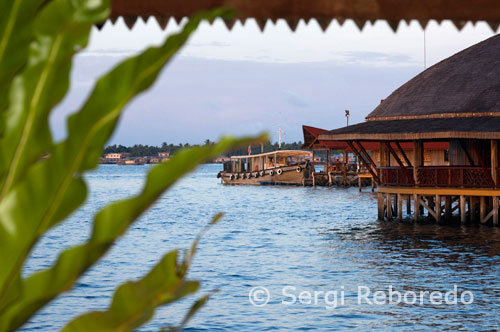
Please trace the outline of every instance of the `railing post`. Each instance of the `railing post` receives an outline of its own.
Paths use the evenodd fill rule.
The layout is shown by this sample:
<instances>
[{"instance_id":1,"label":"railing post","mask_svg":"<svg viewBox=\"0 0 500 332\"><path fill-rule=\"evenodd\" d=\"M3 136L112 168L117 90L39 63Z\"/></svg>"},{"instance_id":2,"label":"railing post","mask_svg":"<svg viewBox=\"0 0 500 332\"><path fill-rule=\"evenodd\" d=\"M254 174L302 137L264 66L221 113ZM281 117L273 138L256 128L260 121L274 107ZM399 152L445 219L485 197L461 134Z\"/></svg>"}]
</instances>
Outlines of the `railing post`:
<instances>
[{"instance_id":1,"label":"railing post","mask_svg":"<svg viewBox=\"0 0 500 332\"><path fill-rule=\"evenodd\" d=\"M497 179L498 156L498 141L496 140L491 140L491 175L496 188L498 186Z\"/></svg>"}]
</instances>

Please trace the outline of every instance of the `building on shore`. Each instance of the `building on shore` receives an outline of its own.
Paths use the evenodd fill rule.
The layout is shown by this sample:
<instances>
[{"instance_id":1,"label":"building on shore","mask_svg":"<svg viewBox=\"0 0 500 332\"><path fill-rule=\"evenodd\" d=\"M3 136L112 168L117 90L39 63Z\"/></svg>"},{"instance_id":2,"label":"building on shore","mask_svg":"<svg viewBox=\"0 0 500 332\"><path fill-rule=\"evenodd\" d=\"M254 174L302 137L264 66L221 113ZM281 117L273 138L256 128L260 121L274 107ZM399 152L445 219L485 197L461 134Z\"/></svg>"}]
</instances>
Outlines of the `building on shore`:
<instances>
[{"instance_id":1,"label":"building on shore","mask_svg":"<svg viewBox=\"0 0 500 332\"><path fill-rule=\"evenodd\" d=\"M318 143L325 145L342 142L348 145L378 182L378 219L403 219L404 215L416 221L425 216L436 221L459 219L464 223L468 221L499 224L500 174L498 144L500 137L500 35L496 35L457 54L429 68L396 90L367 117L365 122L318 134ZM425 161L433 158L432 154L426 155L426 148L433 145L448 148L439 164ZM377 146L369 152L364 148L370 144ZM404 150L403 145L412 145L412 150Z\"/></svg>"},{"instance_id":2,"label":"building on shore","mask_svg":"<svg viewBox=\"0 0 500 332\"><path fill-rule=\"evenodd\" d=\"M102 160L103 163L110 164L116 164L130 157L130 153L107 153Z\"/></svg>"}]
</instances>

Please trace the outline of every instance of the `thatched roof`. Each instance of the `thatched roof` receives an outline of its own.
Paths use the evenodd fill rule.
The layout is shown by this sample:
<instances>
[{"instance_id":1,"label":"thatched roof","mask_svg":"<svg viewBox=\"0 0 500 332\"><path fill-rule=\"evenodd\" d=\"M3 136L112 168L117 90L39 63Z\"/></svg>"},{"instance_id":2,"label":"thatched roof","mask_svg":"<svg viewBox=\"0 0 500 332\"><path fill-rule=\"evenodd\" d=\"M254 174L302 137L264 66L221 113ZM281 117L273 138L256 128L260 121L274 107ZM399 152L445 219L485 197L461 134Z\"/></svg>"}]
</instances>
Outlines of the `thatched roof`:
<instances>
[{"instance_id":1,"label":"thatched roof","mask_svg":"<svg viewBox=\"0 0 500 332\"><path fill-rule=\"evenodd\" d=\"M486 21L495 32L498 28L500 21L500 7L497 0L381 0L232 0L112 0L112 8L111 19L113 23L118 17L123 17L130 29L139 17L146 19L153 15L163 29L171 17L179 21L184 17L189 17L199 11L225 6L235 9L237 13L236 19L243 22L249 18L254 18L263 30L267 22L275 23L277 19L285 19L292 30L296 28L299 21L315 19L324 30L328 27L332 20L336 19L341 24L347 19L352 19L361 30L367 22L373 22L377 20L385 20L395 31L401 21L418 20L424 29L430 19L439 21L450 19L460 30L467 22ZM229 29L234 25L235 19L226 22Z\"/></svg>"},{"instance_id":2,"label":"thatched roof","mask_svg":"<svg viewBox=\"0 0 500 332\"><path fill-rule=\"evenodd\" d=\"M319 140L348 140L352 139L373 140L397 140L457 138L500 139L500 35L496 35L445 60L426 70L396 90L369 115L366 122L330 131L319 136Z\"/></svg>"},{"instance_id":3,"label":"thatched roof","mask_svg":"<svg viewBox=\"0 0 500 332\"><path fill-rule=\"evenodd\" d=\"M500 139L500 117L471 117L467 118L451 118L429 119L400 120L382 121L370 121L330 131L319 136L320 141L327 140L400 140L433 139L465 138L486 139Z\"/></svg>"},{"instance_id":4,"label":"thatched roof","mask_svg":"<svg viewBox=\"0 0 500 332\"><path fill-rule=\"evenodd\" d=\"M387 119L405 119L429 117L436 117L500 115L500 35L497 35L466 49L442 61L426 70L396 90L372 112L367 117L367 121Z\"/></svg>"}]
</instances>

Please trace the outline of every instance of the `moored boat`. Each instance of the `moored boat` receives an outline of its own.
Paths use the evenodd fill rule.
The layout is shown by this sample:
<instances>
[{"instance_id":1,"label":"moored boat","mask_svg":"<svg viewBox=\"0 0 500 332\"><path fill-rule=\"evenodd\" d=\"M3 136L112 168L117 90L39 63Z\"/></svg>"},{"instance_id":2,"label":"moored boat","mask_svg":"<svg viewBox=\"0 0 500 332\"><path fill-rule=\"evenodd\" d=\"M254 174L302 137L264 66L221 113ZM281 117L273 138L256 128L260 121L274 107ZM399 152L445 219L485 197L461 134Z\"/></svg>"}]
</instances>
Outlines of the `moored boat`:
<instances>
[{"instance_id":1,"label":"moored boat","mask_svg":"<svg viewBox=\"0 0 500 332\"><path fill-rule=\"evenodd\" d=\"M224 163L224 170L218 173L217 177L221 178L222 184L243 185L285 184L288 185L303 185L305 180L309 178L313 170L312 161L313 156L312 152L296 150L285 150L260 154L243 156L233 156L230 161Z\"/></svg>"}]
</instances>

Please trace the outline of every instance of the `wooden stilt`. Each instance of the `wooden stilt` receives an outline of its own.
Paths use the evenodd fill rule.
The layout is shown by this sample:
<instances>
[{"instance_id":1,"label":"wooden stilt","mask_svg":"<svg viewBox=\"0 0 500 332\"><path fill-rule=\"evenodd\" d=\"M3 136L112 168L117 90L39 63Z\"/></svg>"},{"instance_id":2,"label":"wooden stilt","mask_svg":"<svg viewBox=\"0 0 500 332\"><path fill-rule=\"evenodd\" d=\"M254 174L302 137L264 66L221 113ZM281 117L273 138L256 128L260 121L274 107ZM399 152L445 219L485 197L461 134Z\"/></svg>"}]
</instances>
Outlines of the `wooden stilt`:
<instances>
[{"instance_id":1,"label":"wooden stilt","mask_svg":"<svg viewBox=\"0 0 500 332\"><path fill-rule=\"evenodd\" d=\"M411 195L407 195L406 206L407 214L408 216L411 215Z\"/></svg>"},{"instance_id":2,"label":"wooden stilt","mask_svg":"<svg viewBox=\"0 0 500 332\"><path fill-rule=\"evenodd\" d=\"M316 183L315 172L312 172L312 175L313 187L316 187Z\"/></svg>"},{"instance_id":3,"label":"wooden stilt","mask_svg":"<svg viewBox=\"0 0 500 332\"><path fill-rule=\"evenodd\" d=\"M436 220L438 223L441 222L441 214L442 210L441 203L441 197L440 195L436 195L435 198L435 204Z\"/></svg>"},{"instance_id":4,"label":"wooden stilt","mask_svg":"<svg viewBox=\"0 0 500 332\"><path fill-rule=\"evenodd\" d=\"M419 195L415 194L413 195L414 203L414 222L418 222L419 217L420 213L420 205L419 203L420 199Z\"/></svg>"},{"instance_id":5,"label":"wooden stilt","mask_svg":"<svg viewBox=\"0 0 500 332\"><path fill-rule=\"evenodd\" d=\"M328 171L328 175L329 187L333 186L332 185L332 175L330 171Z\"/></svg>"},{"instance_id":6,"label":"wooden stilt","mask_svg":"<svg viewBox=\"0 0 500 332\"><path fill-rule=\"evenodd\" d=\"M378 201L378 219L380 220L384 220L384 194L379 192L377 195Z\"/></svg>"},{"instance_id":7,"label":"wooden stilt","mask_svg":"<svg viewBox=\"0 0 500 332\"><path fill-rule=\"evenodd\" d=\"M358 176L358 182L359 192L363 191L362 190L362 178Z\"/></svg>"},{"instance_id":8,"label":"wooden stilt","mask_svg":"<svg viewBox=\"0 0 500 332\"><path fill-rule=\"evenodd\" d=\"M481 196L480 199L480 219L481 223L485 222L486 210L486 198L483 196Z\"/></svg>"},{"instance_id":9,"label":"wooden stilt","mask_svg":"<svg viewBox=\"0 0 500 332\"><path fill-rule=\"evenodd\" d=\"M477 222L478 220L476 213L476 205L477 205L476 201L476 197L472 196L470 196L468 201L469 209L468 207L470 218L470 220L473 222Z\"/></svg>"},{"instance_id":10,"label":"wooden stilt","mask_svg":"<svg viewBox=\"0 0 500 332\"><path fill-rule=\"evenodd\" d=\"M464 195L460 195L460 209L461 223L464 224L466 223L466 198Z\"/></svg>"},{"instance_id":11,"label":"wooden stilt","mask_svg":"<svg viewBox=\"0 0 500 332\"><path fill-rule=\"evenodd\" d=\"M445 196L445 219L446 221L450 221L452 217L452 212L451 208L452 204L451 201L451 197L449 196Z\"/></svg>"},{"instance_id":12,"label":"wooden stilt","mask_svg":"<svg viewBox=\"0 0 500 332\"><path fill-rule=\"evenodd\" d=\"M493 224L497 226L498 224L499 226L499 214L498 210L499 208L499 204L498 197L494 195L492 204L493 206Z\"/></svg>"},{"instance_id":13,"label":"wooden stilt","mask_svg":"<svg viewBox=\"0 0 500 332\"><path fill-rule=\"evenodd\" d=\"M387 218L389 221L392 220L392 194L388 194L386 195L387 207Z\"/></svg>"},{"instance_id":14,"label":"wooden stilt","mask_svg":"<svg viewBox=\"0 0 500 332\"><path fill-rule=\"evenodd\" d=\"M403 195L399 194L398 193L397 198L398 207L397 210L398 220L401 221L403 220Z\"/></svg>"}]
</instances>

